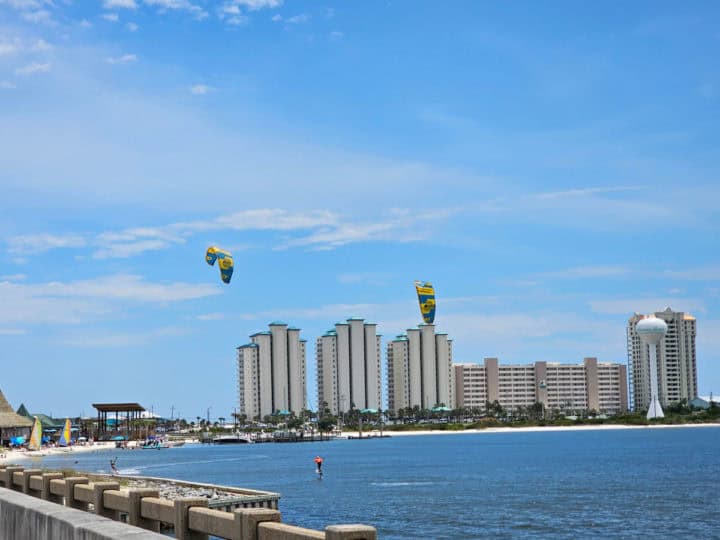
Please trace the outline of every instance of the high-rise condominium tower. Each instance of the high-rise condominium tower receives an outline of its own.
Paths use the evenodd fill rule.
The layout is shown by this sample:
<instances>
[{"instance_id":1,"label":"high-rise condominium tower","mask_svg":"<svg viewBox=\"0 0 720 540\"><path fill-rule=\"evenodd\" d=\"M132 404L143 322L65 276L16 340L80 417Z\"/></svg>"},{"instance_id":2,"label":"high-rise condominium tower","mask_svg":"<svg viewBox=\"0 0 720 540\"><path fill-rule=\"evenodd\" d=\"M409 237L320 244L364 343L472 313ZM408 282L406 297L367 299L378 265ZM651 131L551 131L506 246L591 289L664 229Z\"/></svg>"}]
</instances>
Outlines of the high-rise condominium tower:
<instances>
[{"instance_id":1,"label":"high-rise condominium tower","mask_svg":"<svg viewBox=\"0 0 720 540\"><path fill-rule=\"evenodd\" d=\"M402 408L418 406L423 409L431 409L440 405L452 408L455 406L454 393L454 374L452 366L452 342L445 333L435 333L435 326L431 324L421 324L416 328L408 329L406 333L399 336L387 345L388 395L388 408L395 413Z\"/></svg>"},{"instance_id":2,"label":"high-rise condominium tower","mask_svg":"<svg viewBox=\"0 0 720 540\"><path fill-rule=\"evenodd\" d=\"M251 419L260 418L282 411L288 411L299 413L306 407L306 340L300 338L300 330L281 322L274 322L269 325L270 330L250 335L251 342L238 348L238 388L240 413Z\"/></svg>"},{"instance_id":3,"label":"high-rise condominium tower","mask_svg":"<svg viewBox=\"0 0 720 540\"><path fill-rule=\"evenodd\" d=\"M316 349L318 392L318 409L322 412L325 402L333 415L348 411L353 407L357 409L380 409L382 404L381 395L381 336L376 334L376 324L364 322L362 318L353 317L344 322L337 323L334 329L317 338Z\"/></svg>"},{"instance_id":4,"label":"high-rise condominium tower","mask_svg":"<svg viewBox=\"0 0 720 540\"><path fill-rule=\"evenodd\" d=\"M655 312L655 317L663 320L667 326L667 332L657 347L656 361L657 365L657 382L659 402L664 407L684 399L690 400L697 397L697 381L695 341L696 337L696 318L687 313L674 311L668 307L665 311ZM651 400L650 356L648 345L642 343L636 328L638 322L646 317L636 313L627 322L628 371L630 402L634 410L648 410Z\"/></svg>"}]
</instances>

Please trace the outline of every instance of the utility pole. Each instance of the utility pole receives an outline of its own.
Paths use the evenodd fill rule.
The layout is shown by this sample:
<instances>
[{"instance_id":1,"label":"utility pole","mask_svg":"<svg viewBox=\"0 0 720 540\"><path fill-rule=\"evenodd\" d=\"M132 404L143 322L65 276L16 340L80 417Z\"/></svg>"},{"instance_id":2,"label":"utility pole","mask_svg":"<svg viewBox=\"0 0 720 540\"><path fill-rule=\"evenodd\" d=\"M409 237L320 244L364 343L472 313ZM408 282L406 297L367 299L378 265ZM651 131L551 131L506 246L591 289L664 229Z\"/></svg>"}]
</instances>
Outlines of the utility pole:
<instances>
[{"instance_id":1,"label":"utility pole","mask_svg":"<svg viewBox=\"0 0 720 540\"><path fill-rule=\"evenodd\" d=\"M174 412L175 408L173 404L171 407L171 420L175 419L174 418Z\"/></svg>"}]
</instances>

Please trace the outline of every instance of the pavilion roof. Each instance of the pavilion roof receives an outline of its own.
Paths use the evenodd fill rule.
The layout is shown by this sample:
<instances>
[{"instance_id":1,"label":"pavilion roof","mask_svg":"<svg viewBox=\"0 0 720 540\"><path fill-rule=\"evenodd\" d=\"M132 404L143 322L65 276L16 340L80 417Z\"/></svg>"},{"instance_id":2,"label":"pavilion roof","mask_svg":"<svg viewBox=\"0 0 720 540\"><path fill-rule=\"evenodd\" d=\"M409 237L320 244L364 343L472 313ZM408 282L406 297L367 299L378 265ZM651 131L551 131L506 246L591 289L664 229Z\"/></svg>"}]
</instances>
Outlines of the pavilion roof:
<instances>
[{"instance_id":1,"label":"pavilion roof","mask_svg":"<svg viewBox=\"0 0 720 540\"><path fill-rule=\"evenodd\" d=\"M144 407L137 403L95 403L91 405L101 412L139 412L146 411Z\"/></svg>"},{"instance_id":2,"label":"pavilion roof","mask_svg":"<svg viewBox=\"0 0 720 540\"><path fill-rule=\"evenodd\" d=\"M4 396L0 389L0 428L27 427L32 427L33 422L27 418L19 415L14 411Z\"/></svg>"}]
</instances>

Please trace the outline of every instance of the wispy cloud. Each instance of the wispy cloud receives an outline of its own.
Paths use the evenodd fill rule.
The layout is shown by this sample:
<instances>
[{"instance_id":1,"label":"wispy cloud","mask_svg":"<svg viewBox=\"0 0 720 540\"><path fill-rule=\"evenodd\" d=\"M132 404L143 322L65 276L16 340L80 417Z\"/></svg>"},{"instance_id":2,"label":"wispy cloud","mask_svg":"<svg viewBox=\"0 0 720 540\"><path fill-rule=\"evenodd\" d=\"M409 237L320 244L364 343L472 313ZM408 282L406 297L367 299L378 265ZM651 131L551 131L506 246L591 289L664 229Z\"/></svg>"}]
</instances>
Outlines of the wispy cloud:
<instances>
[{"instance_id":1,"label":"wispy cloud","mask_svg":"<svg viewBox=\"0 0 720 540\"><path fill-rule=\"evenodd\" d=\"M116 13L105 13L100 15L101 18L107 21L115 23L119 21L119 15Z\"/></svg>"},{"instance_id":2,"label":"wispy cloud","mask_svg":"<svg viewBox=\"0 0 720 540\"><path fill-rule=\"evenodd\" d=\"M574 189L552 192L537 193L534 196L539 199L554 199L576 197L585 197L600 194L622 192L645 190L644 186L614 186L612 187L597 187Z\"/></svg>"},{"instance_id":3,"label":"wispy cloud","mask_svg":"<svg viewBox=\"0 0 720 540\"><path fill-rule=\"evenodd\" d=\"M201 20L207 17L208 15L206 11L198 5L192 3L187 0L144 0L144 3L150 6L159 8L159 12L162 13L172 10L173 11L186 11L193 15L196 19Z\"/></svg>"},{"instance_id":4,"label":"wispy cloud","mask_svg":"<svg viewBox=\"0 0 720 540\"><path fill-rule=\"evenodd\" d=\"M411 212L403 209L393 209L387 215L365 223L357 223L346 217L324 210L301 212L291 212L280 209L257 209L238 212L203 221L182 222L156 227L140 227L121 230L116 232L110 231L94 235L77 233L65 235L38 234L13 237L8 240L8 251L13 254L27 254L40 253L59 248L73 248L92 247L94 258L123 258L184 243L189 236L212 231L258 231L297 232L299 236L278 241L277 248L306 247L313 249L334 249L340 246L359 242L382 241L407 242L418 241L432 235L426 227L435 222L449 218L458 210L442 209ZM302 235L303 231L313 231L308 234Z\"/></svg>"},{"instance_id":5,"label":"wispy cloud","mask_svg":"<svg viewBox=\"0 0 720 540\"><path fill-rule=\"evenodd\" d=\"M76 333L66 336L59 341L60 345L64 346L84 348L98 348L131 347L143 346L156 340L161 339L180 336L188 333L187 329L176 327L165 327L154 330L120 333L111 333L94 330L92 332Z\"/></svg>"},{"instance_id":6,"label":"wispy cloud","mask_svg":"<svg viewBox=\"0 0 720 540\"><path fill-rule=\"evenodd\" d=\"M594 266L580 266L568 268L561 270L543 273L542 276L573 279L612 277L626 276L633 273L634 269L630 267L621 265L596 265Z\"/></svg>"},{"instance_id":7,"label":"wispy cloud","mask_svg":"<svg viewBox=\"0 0 720 540\"><path fill-rule=\"evenodd\" d=\"M25 324L51 323L66 324L75 324L88 320L96 320L108 315L127 303L140 304L164 304L192 300L212 296L222 292L216 285L178 282L165 283L147 281L140 276L127 274L118 274L94 279L60 282L51 282L28 284L5 281L0 282L0 298L4 298L0 305L0 323Z\"/></svg>"},{"instance_id":8,"label":"wispy cloud","mask_svg":"<svg viewBox=\"0 0 720 540\"><path fill-rule=\"evenodd\" d=\"M15 53L19 50L17 44L13 43L0 43L0 56L6 55L10 55Z\"/></svg>"},{"instance_id":9,"label":"wispy cloud","mask_svg":"<svg viewBox=\"0 0 720 540\"><path fill-rule=\"evenodd\" d=\"M133 22L128 22L125 26L127 30L131 32L135 32L139 29L139 25Z\"/></svg>"},{"instance_id":10,"label":"wispy cloud","mask_svg":"<svg viewBox=\"0 0 720 540\"><path fill-rule=\"evenodd\" d=\"M17 75L30 75L38 73L43 73L49 71L51 66L50 63L38 63L34 62L23 67L16 69L15 71Z\"/></svg>"},{"instance_id":11,"label":"wispy cloud","mask_svg":"<svg viewBox=\"0 0 720 540\"><path fill-rule=\"evenodd\" d=\"M311 16L307 14L298 14L284 19L285 22L289 24L302 24L308 22L311 18Z\"/></svg>"},{"instance_id":12,"label":"wispy cloud","mask_svg":"<svg viewBox=\"0 0 720 540\"><path fill-rule=\"evenodd\" d=\"M126 64L137 61L137 56L134 54L126 54L116 57L110 57L106 58L106 62L113 65L122 64Z\"/></svg>"},{"instance_id":13,"label":"wispy cloud","mask_svg":"<svg viewBox=\"0 0 720 540\"><path fill-rule=\"evenodd\" d=\"M49 10L41 9L37 9L39 10L21 13L21 17L27 21L38 24L54 25L55 23Z\"/></svg>"},{"instance_id":14,"label":"wispy cloud","mask_svg":"<svg viewBox=\"0 0 720 540\"><path fill-rule=\"evenodd\" d=\"M16 84L12 82L6 81L0 81L0 89L5 90L9 90L16 89Z\"/></svg>"},{"instance_id":15,"label":"wispy cloud","mask_svg":"<svg viewBox=\"0 0 720 540\"><path fill-rule=\"evenodd\" d=\"M225 314L220 312L215 312L217 313L210 313L198 315L196 318L197 320L206 321L212 321L223 320L226 316Z\"/></svg>"},{"instance_id":16,"label":"wispy cloud","mask_svg":"<svg viewBox=\"0 0 720 540\"><path fill-rule=\"evenodd\" d=\"M197 84L190 87L190 93L194 95L205 95L215 89L210 86L202 84Z\"/></svg>"},{"instance_id":17,"label":"wispy cloud","mask_svg":"<svg viewBox=\"0 0 720 540\"><path fill-rule=\"evenodd\" d=\"M27 334L27 330L23 329L13 328L0 328L0 336L14 336L23 335Z\"/></svg>"},{"instance_id":18,"label":"wispy cloud","mask_svg":"<svg viewBox=\"0 0 720 540\"><path fill-rule=\"evenodd\" d=\"M264 9L272 9L280 7L284 2L281 0L232 0L233 4L244 7L252 11Z\"/></svg>"},{"instance_id":19,"label":"wispy cloud","mask_svg":"<svg viewBox=\"0 0 720 540\"><path fill-rule=\"evenodd\" d=\"M600 300L591 301L590 306L593 312L602 314L623 315L629 316L636 312L643 313L652 313L663 310L669 307L676 311L694 311L702 313L706 312L705 303L701 300L693 298L674 297L671 296L667 297L646 297Z\"/></svg>"},{"instance_id":20,"label":"wispy cloud","mask_svg":"<svg viewBox=\"0 0 720 540\"><path fill-rule=\"evenodd\" d=\"M138 6L135 0L103 0L103 8L110 10L119 8L122 9L130 9L135 10Z\"/></svg>"},{"instance_id":21,"label":"wispy cloud","mask_svg":"<svg viewBox=\"0 0 720 540\"><path fill-rule=\"evenodd\" d=\"M23 274L20 273L16 274L4 275L0 276L0 281L21 281L27 278L26 274Z\"/></svg>"},{"instance_id":22,"label":"wispy cloud","mask_svg":"<svg viewBox=\"0 0 720 540\"><path fill-rule=\"evenodd\" d=\"M65 235L40 234L15 236L8 240L8 252L12 254L24 255L42 253L53 249L62 248L75 248L84 247L87 243L85 237L73 234Z\"/></svg>"},{"instance_id":23,"label":"wispy cloud","mask_svg":"<svg viewBox=\"0 0 720 540\"><path fill-rule=\"evenodd\" d=\"M710 265L692 268L688 268L681 270L667 270L663 272L663 276L673 279L689 281L720 281L720 265Z\"/></svg>"}]
</instances>

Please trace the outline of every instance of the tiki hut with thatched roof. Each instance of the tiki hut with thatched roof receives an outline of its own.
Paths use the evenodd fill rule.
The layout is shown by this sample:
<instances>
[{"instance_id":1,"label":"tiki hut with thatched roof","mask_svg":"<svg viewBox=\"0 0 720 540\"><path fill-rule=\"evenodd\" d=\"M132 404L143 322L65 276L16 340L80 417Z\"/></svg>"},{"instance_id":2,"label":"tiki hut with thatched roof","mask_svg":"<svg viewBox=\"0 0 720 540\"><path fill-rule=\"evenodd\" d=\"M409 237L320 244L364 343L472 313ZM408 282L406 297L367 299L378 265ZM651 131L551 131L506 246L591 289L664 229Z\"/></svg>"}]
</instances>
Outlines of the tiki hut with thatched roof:
<instances>
[{"instance_id":1,"label":"tiki hut with thatched roof","mask_svg":"<svg viewBox=\"0 0 720 540\"><path fill-rule=\"evenodd\" d=\"M10 437L23 436L27 437L32 426L33 422L27 418L19 415L14 411L0 389L0 443L5 444L9 441Z\"/></svg>"}]
</instances>

